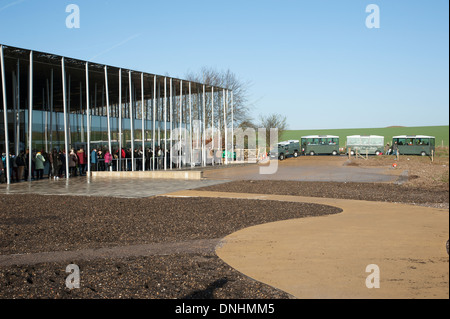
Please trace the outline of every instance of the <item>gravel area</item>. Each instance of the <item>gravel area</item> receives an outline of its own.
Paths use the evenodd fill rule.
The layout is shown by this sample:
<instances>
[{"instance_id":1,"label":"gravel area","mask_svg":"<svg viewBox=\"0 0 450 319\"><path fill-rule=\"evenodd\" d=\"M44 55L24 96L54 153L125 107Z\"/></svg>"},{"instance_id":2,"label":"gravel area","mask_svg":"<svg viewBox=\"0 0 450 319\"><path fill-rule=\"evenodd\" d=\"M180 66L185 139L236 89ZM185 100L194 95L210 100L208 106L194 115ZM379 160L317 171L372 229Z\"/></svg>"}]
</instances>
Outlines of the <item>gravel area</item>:
<instances>
[{"instance_id":1,"label":"gravel area","mask_svg":"<svg viewBox=\"0 0 450 319\"><path fill-rule=\"evenodd\" d=\"M442 208L448 208L449 204L449 193L448 189L440 188L425 188L402 185L389 184L385 183L349 183L327 182L308 182L286 181L269 181L260 180L256 181L236 181L223 184L200 188L196 190L241 193L263 194L286 195L329 198L336 198L375 201L404 203L427 206Z\"/></svg>"},{"instance_id":2,"label":"gravel area","mask_svg":"<svg viewBox=\"0 0 450 319\"><path fill-rule=\"evenodd\" d=\"M281 291L246 277L229 266L213 254L196 254L192 255L181 255L159 256L117 259L106 259L87 261L74 261L80 267L80 288L71 290L65 287L65 278L69 275L64 271L69 262L65 264L46 263L32 266L0 268L0 298L11 298L90 299L134 299L254 299L289 299L289 295Z\"/></svg>"},{"instance_id":3,"label":"gravel area","mask_svg":"<svg viewBox=\"0 0 450 319\"><path fill-rule=\"evenodd\" d=\"M338 208L309 204L303 204L284 202L264 202L249 200L195 198L178 198L158 197L130 199L99 197L71 197L28 195L0 195L0 254L9 254L72 250L105 247L167 242L175 242L202 239L222 238L240 229L259 224L280 220L320 215L339 212Z\"/></svg>"},{"instance_id":4,"label":"gravel area","mask_svg":"<svg viewBox=\"0 0 450 319\"><path fill-rule=\"evenodd\" d=\"M339 213L339 209L327 206L284 202L228 199L180 198L157 197L130 199L99 197L42 196L37 195L0 195L0 254L5 255L58 251L65 251L155 243L187 242L193 240L222 238L240 229L254 225L288 219ZM180 253L176 254L120 258L70 260L64 263L51 262L34 265L0 267L0 298L207 298L247 298L252 299L275 298L290 298L287 294L247 278L224 263L213 253ZM64 285L66 265L76 263L81 270L81 289L69 290Z\"/></svg>"}]
</instances>

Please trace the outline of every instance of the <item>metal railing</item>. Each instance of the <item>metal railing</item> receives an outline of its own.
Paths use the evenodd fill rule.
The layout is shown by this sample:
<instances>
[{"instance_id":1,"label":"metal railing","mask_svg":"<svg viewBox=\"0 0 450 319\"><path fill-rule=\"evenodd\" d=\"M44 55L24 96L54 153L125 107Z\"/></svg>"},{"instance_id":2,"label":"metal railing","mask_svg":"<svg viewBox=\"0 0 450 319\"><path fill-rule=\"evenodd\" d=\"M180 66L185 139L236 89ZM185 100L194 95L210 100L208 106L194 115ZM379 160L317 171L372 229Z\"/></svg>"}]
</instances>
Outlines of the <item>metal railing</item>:
<instances>
[{"instance_id":1,"label":"metal railing","mask_svg":"<svg viewBox=\"0 0 450 319\"><path fill-rule=\"evenodd\" d=\"M153 170L162 170L165 168L164 163L164 156L159 157L154 157L146 158L144 164L142 158L131 158L113 159L111 163L106 163L104 159L98 159L97 163L93 164L91 162L91 171L132 171L133 165L135 171L143 171L143 163L146 171ZM166 163L166 168L170 168L170 163ZM172 164L172 167L175 168L177 164Z\"/></svg>"}]
</instances>

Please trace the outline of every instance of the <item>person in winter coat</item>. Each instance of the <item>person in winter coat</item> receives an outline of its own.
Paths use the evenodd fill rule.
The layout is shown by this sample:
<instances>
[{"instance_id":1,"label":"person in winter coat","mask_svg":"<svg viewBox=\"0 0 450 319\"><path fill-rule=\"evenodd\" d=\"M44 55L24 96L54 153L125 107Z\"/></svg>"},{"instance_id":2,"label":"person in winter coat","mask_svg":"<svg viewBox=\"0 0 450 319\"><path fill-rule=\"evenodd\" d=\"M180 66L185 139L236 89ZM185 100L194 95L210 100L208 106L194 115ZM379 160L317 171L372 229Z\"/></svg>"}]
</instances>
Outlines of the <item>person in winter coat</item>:
<instances>
[{"instance_id":1,"label":"person in winter coat","mask_svg":"<svg viewBox=\"0 0 450 319\"><path fill-rule=\"evenodd\" d=\"M97 171L97 167L98 159L97 150L94 148L91 153L90 159L91 163L91 170L93 171Z\"/></svg>"},{"instance_id":2,"label":"person in winter coat","mask_svg":"<svg viewBox=\"0 0 450 319\"><path fill-rule=\"evenodd\" d=\"M0 159L0 183L4 183L6 181L5 176L5 171L3 161L1 157Z\"/></svg>"},{"instance_id":3,"label":"person in winter coat","mask_svg":"<svg viewBox=\"0 0 450 319\"><path fill-rule=\"evenodd\" d=\"M25 154L22 150L19 155L16 157L17 173L18 182L22 181L25 178L24 175L26 163L25 162Z\"/></svg>"},{"instance_id":4,"label":"person in winter coat","mask_svg":"<svg viewBox=\"0 0 450 319\"><path fill-rule=\"evenodd\" d=\"M66 162L65 158L66 158L65 150L60 150L58 153L59 162L61 165L58 173L58 177L63 177L63 174L65 177L66 167Z\"/></svg>"},{"instance_id":5,"label":"person in winter coat","mask_svg":"<svg viewBox=\"0 0 450 319\"><path fill-rule=\"evenodd\" d=\"M43 178L44 167L45 159L41 152L37 152L35 159L35 163L36 179L38 180Z\"/></svg>"},{"instance_id":6,"label":"person in winter coat","mask_svg":"<svg viewBox=\"0 0 450 319\"><path fill-rule=\"evenodd\" d=\"M395 141L392 148L392 155L398 156L396 155L398 155L398 146L397 141Z\"/></svg>"},{"instance_id":7,"label":"person in winter coat","mask_svg":"<svg viewBox=\"0 0 450 319\"><path fill-rule=\"evenodd\" d=\"M70 176L77 176L76 167L78 160L78 158L73 148L70 152L69 157L69 170Z\"/></svg>"},{"instance_id":8,"label":"person in winter coat","mask_svg":"<svg viewBox=\"0 0 450 319\"><path fill-rule=\"evenodd\" d=\"M104 156L105 164L105 170L109 171L112 164L112 154L108 151L110 150L107 150Z\"/></svg>"},{"instance_id":9,"label":"person in winter coat","mask_svg":"<svg viewBox=\"0 0 450 319\"><path fill-rule=\"evenodd\" d=\"M77 152L79 169L80 176L84 176L85 175L86 167L86 153L85 153L83 148L79 148L81 149Z\"/></svg>"},{"instance_id":10,"label":"person in winter coat","mask_svg":"<svg viewBox=\"0 0 450 319\"><path fill-rule=\"evenodd\" d=\"M57 150L53 148L53 152L51 154L52 159L53 163L53 172L52 174L55 179L60 177L60 169L62 165L62 163L59 155Z\"/></svg>"}]
</instances>

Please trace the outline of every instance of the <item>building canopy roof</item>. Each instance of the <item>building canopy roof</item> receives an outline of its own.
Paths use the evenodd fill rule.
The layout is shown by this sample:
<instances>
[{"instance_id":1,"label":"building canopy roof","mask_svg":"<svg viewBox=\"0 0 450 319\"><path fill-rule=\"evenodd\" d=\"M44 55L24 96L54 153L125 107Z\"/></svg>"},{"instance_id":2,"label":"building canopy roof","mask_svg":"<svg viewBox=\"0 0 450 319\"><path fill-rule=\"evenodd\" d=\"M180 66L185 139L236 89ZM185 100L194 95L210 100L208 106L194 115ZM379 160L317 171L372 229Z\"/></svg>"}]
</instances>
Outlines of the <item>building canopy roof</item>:
<instances>
[{"instance_id":1,"label":"building canopy roof","mask_svg":"<svg viewBox=\"0 0 450 319\"><path fill-rule=\"evenodd\" d=\"M137 77L143 74L145 78L153 78L156 76L158 82L164 83L164 77L168 80L172 80L174 85L178 88L182 87L184 91L189 89L189 83L191 83L191 88L196 88L204 85L203 83L195 82L187 80L135 70L102 64L74 58L64 57L65 66L66 70L71 70L85 72L86 63L88 63L89 72L102 74L103 76L105 67L107 68L109 74L113 76L116 75L118 76L119 72L126 76L131 72L132 76ZM26 49L0 44L3 48L5 57L5 64L15 64L18 59L29 62L30 58L30 52L33 52L33 63L37 63L41 65L45 65L56 68L60 68L63 56L39 51ZM213 87L215 91L227 89L221 87L213 86L205 84L207 92L211 92ZM39 73L35 73L34 75L39 82Z\"/></svg>"}]
</instances>

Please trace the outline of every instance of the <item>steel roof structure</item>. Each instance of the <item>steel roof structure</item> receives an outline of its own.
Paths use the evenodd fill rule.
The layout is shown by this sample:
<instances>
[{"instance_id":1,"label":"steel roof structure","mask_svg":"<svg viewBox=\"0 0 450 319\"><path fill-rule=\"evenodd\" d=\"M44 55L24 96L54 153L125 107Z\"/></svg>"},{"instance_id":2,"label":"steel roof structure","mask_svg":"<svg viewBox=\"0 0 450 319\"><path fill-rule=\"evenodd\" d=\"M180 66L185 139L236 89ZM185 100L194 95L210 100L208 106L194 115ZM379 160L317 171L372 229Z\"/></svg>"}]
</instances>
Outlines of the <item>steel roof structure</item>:
<instances>
[{"instance_id":1,"label":"steel roof structure","mask_svg":"<svg viewBox=\"0 0 450 319\"><path fill-rule=\"evenodd\" d=\"M202 140L195 145L201 144L201 165L206 165L207 150L205 137L208 127L212 129L212 137L214 141L214 132L222 127L226 132L231 124L231 137L234 129L233 110L233 92L225 88L187 80L82 60L49 53L0 44L2 111L2 117L4 136L0 144L4 143L4 150L7 154L7 171L9 176L9 148L12 140L17 153L19 149L19 141L29 148L33 147L33 136L36 132L33 114L39 112L49 118L51 130L37 133L46 136L45 147L48 143L47 135L53 133L52 114L64 114L64 146L66 155L72 145L70 128L72 124L71 116L77 114L81 119L81 130L87 130L87 146L89 150L91 129L91 116L98 116L107 119L107 148L112 151L112 141L119 141L119 148L123 146L124 121L128 121L132 155L136 142L141 142L142 150L146 148L145 141L153 143L151 149L155 151L156 143L164 142L164 149L171 147L175 137L171 134L176 127L189 129L190 145L193 145L192 136L193 122L197 120L201 122L199 130ZM117 137L113 140L111 124L113 117L117 123ZM228 134L224 134L225 150L234 145L229 146ZM206 111L212 113L212 119L207 123ZM9 132L15 137L10 139ZM191 154L190 163L194 162ZM183 166L180 159L179 167ZM141 138L135 136L138 132ZM133 157L133 171L135 170ZM228 164L227 157L224 164ZM87 125L82 123L87 120ZM25 140L22 135L27 135ZM172 169L172 161L169 168Z\"/></svg>"}]
</instances>

